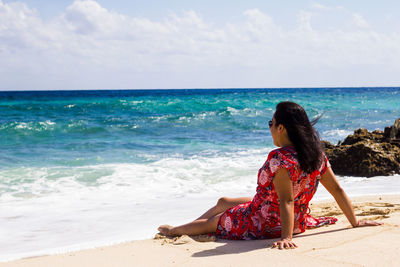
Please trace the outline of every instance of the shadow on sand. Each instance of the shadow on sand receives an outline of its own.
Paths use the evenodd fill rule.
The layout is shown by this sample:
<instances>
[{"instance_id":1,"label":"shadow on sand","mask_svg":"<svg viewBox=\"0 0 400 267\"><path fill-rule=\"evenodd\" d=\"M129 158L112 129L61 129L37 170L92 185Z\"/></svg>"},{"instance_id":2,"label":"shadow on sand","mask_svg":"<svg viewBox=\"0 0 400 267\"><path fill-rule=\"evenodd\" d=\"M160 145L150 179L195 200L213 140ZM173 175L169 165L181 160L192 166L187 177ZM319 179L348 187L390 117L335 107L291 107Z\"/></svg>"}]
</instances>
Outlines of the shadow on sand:
<instances>
[{"instance_id":1,"label":"shadow on sand","mask_svg":"<svg viewBox=\"0 0 400 267\"><path fill-rule=\"evenodd\" d=\"M225 245L215 248L206 250L192 254L192 257L204 257L222 255L232 254L243 253L250 251L261 250L267 248L272 248L273 243L279 240L279 237L274 239L254 240L245 241L247 240L221 240L221 239L216 242L221 243L225 243ZM348 230L351 230L351 228L341 228L337 229L311 233L300 234L295 236L294 239L302 238L312 236L337 232Z\"/></svg>"}]
</instances>

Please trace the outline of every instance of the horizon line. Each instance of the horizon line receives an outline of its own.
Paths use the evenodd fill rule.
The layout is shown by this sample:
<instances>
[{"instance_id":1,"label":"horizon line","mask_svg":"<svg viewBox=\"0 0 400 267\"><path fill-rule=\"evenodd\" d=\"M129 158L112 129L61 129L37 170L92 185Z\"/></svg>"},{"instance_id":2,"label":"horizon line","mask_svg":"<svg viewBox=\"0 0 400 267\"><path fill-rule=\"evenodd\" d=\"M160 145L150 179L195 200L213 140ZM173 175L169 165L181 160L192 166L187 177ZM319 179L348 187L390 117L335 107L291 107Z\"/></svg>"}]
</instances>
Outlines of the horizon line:
<instances>
[{"instance_id":1,"label":"horizon line","mask_svg":"<svg viewBox=\"0 0 400 267\"><path fill-rule=\"evenodd\" d=\"M136 88L128 89L130 88L109 89L111 88L105 89L96 89L92 88L86 89L28 89L4 90L0 89L0 92L35 92L58 91L134 91L157 90L235 90L240 89L244 90L259 89L341 89L345 88L352 89L359 88L357 89L366 88L400 88L400 86L325 86L321 87L315 86L310 87L230 87L223 87L217 88L219 87L189 88Z\"/></svg>"}]
</instances>

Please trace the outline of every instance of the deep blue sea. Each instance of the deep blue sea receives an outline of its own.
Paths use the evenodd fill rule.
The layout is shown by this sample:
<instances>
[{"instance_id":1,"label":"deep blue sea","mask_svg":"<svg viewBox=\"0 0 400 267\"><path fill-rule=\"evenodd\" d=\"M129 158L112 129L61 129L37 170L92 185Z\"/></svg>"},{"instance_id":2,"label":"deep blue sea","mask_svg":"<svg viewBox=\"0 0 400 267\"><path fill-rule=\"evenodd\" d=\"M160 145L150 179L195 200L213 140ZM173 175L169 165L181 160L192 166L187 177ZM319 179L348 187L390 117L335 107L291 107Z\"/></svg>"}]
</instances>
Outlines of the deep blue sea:
<instances>
[{"instance_id":1,"label":"deep blue sea","mask_svg":"<svg viewBox=\"0 0 400 267\"><path fill-rule=\"evenodd\" d=\"M117 90L0 92L0 236L0 261L20 257L82 248L150 237L156 233L156 226L163 223L180 223L188 221L206 209L220 196L251 196L255 194L257 172L274 146L267 126L277 103L287 100L297 102L305 108L310 118L323 115L316 126L322 139L335 143L361 127L370 130L381 129L392 124L400 115L400 88L307 88L285 89L207 89L175 90ZM400 176L362 178L338 177L347 193L351 195L400 193ZM319 198L329 197L322 189Z\"/></svg>"}]
</instances>

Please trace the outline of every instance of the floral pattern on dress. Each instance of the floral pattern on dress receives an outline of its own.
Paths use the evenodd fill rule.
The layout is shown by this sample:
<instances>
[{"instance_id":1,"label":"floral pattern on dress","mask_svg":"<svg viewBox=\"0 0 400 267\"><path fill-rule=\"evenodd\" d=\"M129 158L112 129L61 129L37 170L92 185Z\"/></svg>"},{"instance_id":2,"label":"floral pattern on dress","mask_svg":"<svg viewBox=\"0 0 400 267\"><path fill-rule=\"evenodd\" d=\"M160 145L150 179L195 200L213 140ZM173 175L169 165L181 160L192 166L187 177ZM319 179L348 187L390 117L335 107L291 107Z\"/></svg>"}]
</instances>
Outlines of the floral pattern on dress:
<instances>
[{"instance_id":1,"label":"floral pattern on dress","mask_svg":"<svg viewBox=\"0 0 400 267\"><path fill-rule=\"evenodd\" d=\"M268 180L268 178L267 174L265 170L262 170L258 178L258 180L261 185L265 185L265 184Z\"/></svg>"},{"instance_id":2,"label":"floral pattern on dress","mask_svg":"<svg viewBox=\"0 0 400 267\"><path fill-rule=\"evenodd\" d=\"M328 159L324 155L324 160L320 168L310 174L305 174L301 171L297 158L297 154L293 146L289 146L276 149L270 152L266 161L259 171L257 178L257 192L252 201L244 203L229 209L222 214L217 225L216 234L219 238L228 239L254 239L273 238L280 237L281 233L281 229L279 203L279 199L274 187L273 180L276 173L282 168L286 168L293 183L294 201L294 220L295 218L293 233L299 233L303 232L308 228L317 227L326 224L336 223L336 219L331 217L322 217L317 219L312 217L307 213L309 203L317 189L320 179L330 165Z\"/></svg>"}]
</instances>

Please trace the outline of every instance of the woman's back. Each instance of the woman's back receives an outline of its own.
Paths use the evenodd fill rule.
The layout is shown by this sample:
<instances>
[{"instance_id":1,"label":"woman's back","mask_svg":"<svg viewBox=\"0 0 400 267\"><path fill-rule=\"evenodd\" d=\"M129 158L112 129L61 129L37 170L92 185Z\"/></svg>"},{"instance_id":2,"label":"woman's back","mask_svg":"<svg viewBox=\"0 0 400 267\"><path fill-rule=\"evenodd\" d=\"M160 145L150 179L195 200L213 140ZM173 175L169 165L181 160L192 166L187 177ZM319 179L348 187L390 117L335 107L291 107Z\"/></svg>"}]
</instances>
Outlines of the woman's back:
<instances>
[{"instance_id":1,"label":"woman's back","mask_svg":"<svg viewBox=\"0 0 400 267\"><path fill-rule=\"evenodd\" d=\"M328 160L324 155L324 160L319 169L309 174L304 173L300 168L297 158L297 154L293 146L286 147L280 148L271 151L267 160L259 171L258 178L257 196L256 194L257 201L265 202L265 201L274 203L279 210L279 200L274 187L273 182L276 173L282 168L286 168L293 185L294 210L295 216L295 222L294 233L304 232L305 228L305 214L307 214L308 206L309 202L312 198L317 189L321 177L330 165Z\"/></svg>"}]
</instances>

